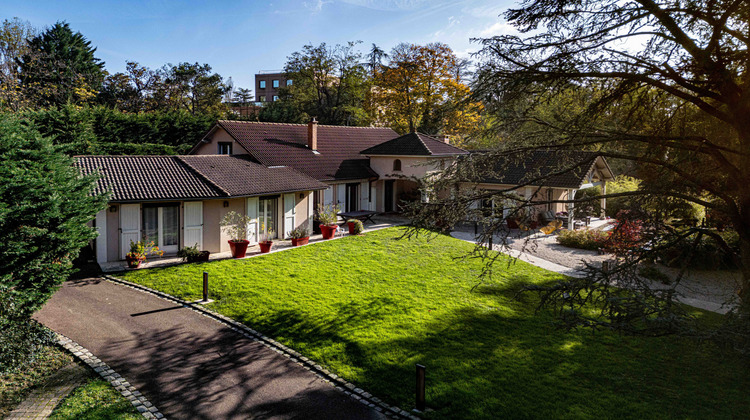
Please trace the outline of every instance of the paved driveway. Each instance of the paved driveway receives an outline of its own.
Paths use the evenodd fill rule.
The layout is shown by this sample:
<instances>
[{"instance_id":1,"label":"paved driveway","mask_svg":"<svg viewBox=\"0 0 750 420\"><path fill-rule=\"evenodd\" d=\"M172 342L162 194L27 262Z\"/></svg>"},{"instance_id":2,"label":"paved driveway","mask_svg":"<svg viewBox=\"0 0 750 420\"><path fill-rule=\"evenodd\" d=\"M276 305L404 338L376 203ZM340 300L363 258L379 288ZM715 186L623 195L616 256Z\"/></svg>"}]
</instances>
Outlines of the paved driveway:
<instances>
[{"instance_id":1,"label":"paved driveway","mask_svg":"<svg viewBox=\"0 0 750 420\"><path fill-rule=\"evenodd\" d=\"M67 282L35 316L43 324L79 343L109 365L146 396L167 418L184 419L267 418L342 419L381 419L382 415L338 391L317 376L261 344L235 332L226 326L186 308L145 293L100 279L86 279Z\"/></svg>"}]
</instances>

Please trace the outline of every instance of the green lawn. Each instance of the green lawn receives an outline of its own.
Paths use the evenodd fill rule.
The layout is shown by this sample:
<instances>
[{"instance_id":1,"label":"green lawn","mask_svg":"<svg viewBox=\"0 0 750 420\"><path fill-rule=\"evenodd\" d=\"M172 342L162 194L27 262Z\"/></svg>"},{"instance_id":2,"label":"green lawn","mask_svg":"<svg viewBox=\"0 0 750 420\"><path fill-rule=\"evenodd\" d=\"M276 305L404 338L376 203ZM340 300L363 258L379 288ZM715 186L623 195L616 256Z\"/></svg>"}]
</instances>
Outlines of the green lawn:
<instances>
[{"instance_id":1,"label":"green lawn","mask_svg":"<svg viewBox=\"0 0 750 420\"><path fill-rule=\"evenodd\" d=\"M746 418L750 410L748 363L714 348L688 339L628 337L606 332L565 332L555 328L548 313L535 313L536 299L528 294L520 301L512 299L523 282L549 282L559 276L518 261L512 267L498 262L493 280L472 291L483 264L479 259L455 259L468 253L473 245L444 236L426 239L396 240L402 230L394 228L250 259L184 265L125 273L121 277L190 300L200 298L202 271L210 272L212 308L273 337L384 400L408 410L414 406L414 363L427 365L427 403L434 411L427 416L434 419L519 418Z\"/></svg>"},{"instance_id":2,"label":"green lawn","mask_svg":"<svg viewBox=\"0 0 750 420\"><path fill-rule=\"evenodd\" d=\"M50 418L52 420L97 420L101 419L136 420L143 418L127 399L126 399L107 382L93 377L77 388L56 407Z\"/></svg>"}]
</instances>

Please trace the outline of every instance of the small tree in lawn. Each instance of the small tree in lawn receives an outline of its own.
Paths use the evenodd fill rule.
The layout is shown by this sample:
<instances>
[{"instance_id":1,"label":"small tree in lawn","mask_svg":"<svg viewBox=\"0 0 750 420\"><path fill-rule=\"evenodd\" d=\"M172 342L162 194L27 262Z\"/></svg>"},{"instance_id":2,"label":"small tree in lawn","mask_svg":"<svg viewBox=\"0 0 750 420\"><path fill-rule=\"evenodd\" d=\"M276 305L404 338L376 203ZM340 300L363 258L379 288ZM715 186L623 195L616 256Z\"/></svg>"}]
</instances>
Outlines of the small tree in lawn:
<instances>
[{"instance_id":1,"label":"small tree in lawn","mask_svg":"<svg viewBox=\"0 0 750 420\"><path fill-rule=\"evenodd\" d=\"M72 160L56 150L49 140L40 136L34 129L7 115L0 118L0 177L3 181L0 185L0 259L0 331L0 371L19 367L31 358L43 340L45 333L30 317L40 308L72 271L72 263L82 247L97 236L95 230L86 224L106 205L106 197L92 195L93 181L91 177L81 177Z\"/></svg>"}]
</instances>

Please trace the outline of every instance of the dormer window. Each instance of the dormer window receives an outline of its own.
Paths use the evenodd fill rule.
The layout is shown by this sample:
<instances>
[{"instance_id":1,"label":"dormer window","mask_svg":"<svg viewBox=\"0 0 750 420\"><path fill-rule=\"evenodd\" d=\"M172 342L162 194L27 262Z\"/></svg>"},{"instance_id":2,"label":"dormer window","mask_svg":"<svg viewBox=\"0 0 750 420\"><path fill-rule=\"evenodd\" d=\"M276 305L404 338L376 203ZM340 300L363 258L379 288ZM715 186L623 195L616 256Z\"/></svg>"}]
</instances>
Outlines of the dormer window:
<instances>
[{"instance_id":1,"label":"dormer window","mask_svg":"<svg viewBox=\"0 0 750 420\"><path fill-rule=\"evenodd\" d=\"M402 167L400 159L395 159L393 162L393 171L401 171L402 169Z\"/></svg>"},{"instance_id":2,"label":"dormer window","mask_svg":"<svg viewBox=\"0 0 750 420\"><path fill-rule=\"evenodd\" d=\"M223 155L231 155L232 153L232 143L230 142L219 142L218 145L218 154Z\"/></svg>"}]
</instances>

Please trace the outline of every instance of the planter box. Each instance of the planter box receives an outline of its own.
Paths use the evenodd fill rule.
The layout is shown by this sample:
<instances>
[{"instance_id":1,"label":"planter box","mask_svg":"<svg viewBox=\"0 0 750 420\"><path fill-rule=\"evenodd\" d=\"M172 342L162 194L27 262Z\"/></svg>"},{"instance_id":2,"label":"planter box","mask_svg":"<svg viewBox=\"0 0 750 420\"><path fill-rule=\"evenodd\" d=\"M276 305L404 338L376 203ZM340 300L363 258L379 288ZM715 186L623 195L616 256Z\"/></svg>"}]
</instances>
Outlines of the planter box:
<instances>
[{"instance_id":1,"label":"planter box","mask_svg":"<svg viewBox=\"0 0 750 420\"><path fill-rule=\"evenodd\" d=\"M337 225L322 225L322 224L318 226L320 227L323 238L324 239L332 239L338 227Z\"/></svg>"},{"instance_id":2,"label":"planter box","mask_svg":"<svg viewBox=\"0 0 750 420\"><path fill-rule=\"evenodd\" d=\"M266 253L270 252L273 242L271 241L267 241L263 242L259 242L260 252L262 253Z\"/></svg>"},{"instance_id":3,"label":"planter box","mask_svg":"<svg viewBox=\"0 0 750 420\"><path fill-rule=\"evenodd\" d=\"M303 238L291 238L292 245L294 246L305 245L309 243L309 237L305 237Z\"/></svg>"},{"instance_id":4,"label":"planter box","mask_svg":"<svg viewBox=\"0 0 750 420\"><path fill-rule=\"evenodd\" d=\"M235 242L230 240L228 242L230 246L231 253L234 258L244 258L246 255L247 248L249 244L249 240L244 240L239 242Z\"/></svg>"}]
</instances>

